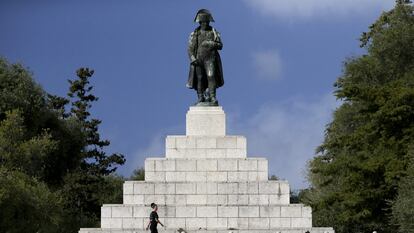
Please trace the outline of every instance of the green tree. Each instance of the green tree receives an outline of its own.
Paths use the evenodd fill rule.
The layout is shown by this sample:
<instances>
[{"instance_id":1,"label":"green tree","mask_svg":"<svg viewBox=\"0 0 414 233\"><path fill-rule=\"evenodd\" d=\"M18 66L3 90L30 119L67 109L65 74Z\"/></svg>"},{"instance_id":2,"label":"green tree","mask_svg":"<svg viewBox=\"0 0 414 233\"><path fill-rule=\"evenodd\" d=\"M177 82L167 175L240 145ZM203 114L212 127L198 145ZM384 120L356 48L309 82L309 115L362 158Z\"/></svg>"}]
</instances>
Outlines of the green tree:
<instances>
[{"instance_id":1,"label":"green tree","mask_svg":"<svg viewBox=\"0 0 414 233\"><path fill-rule=\"evenodd\" d=\"M9 63L4 59L0 59L0 232L76 232L80 227L95 226L99 225L100 206L104 203L121 203L123 178L113 174L117 166L122 164L125 160L121 154L106 155L104 148L109 145L109 141L100 139L98 128L100 121L95 119L90 119L88 111L92 102L98 99L89 93L92 89L88 80L92 73L86 69L79 69L78 74L79 80L70 81L70 99L46 93L32 78L30 73L22 65Z\"/></svg>"},{"instance_id":2,"label":"green tree","mask_svg":"<svg viewBox=\"0 0 414 233\"><path fill-rule=\"evenodd\" d=\"M382 232L396 232L390 221L392 205L390 201L396 198L401 178L407 175L407 167L412 154L408 153L414 139L414 23L413 6L407 1L398 0L394 9L383 13L380 17L361 38L361 46L368 51L365 55L349 59L345 62L343 74L336 82L336 96L344 102L335 112L333 120L327 127L324 143L318 148L318 154L309 164L309 179L311 186L302 199L314 209L314 225L333 225L339 233L352 232L371 232L375 230Z\"/></svg>"},{"instance_id":3,"label":"green tree","mask_svg":"<svg viewBox=\"0 0 414 233\"><path fill-rule=\"evenodd\" d=\"M59 196L49 190L46 184L19 171L15 170L10 170L0 166L0 232L14 233L29 232L43 232L45 233L60 232L59 227L62 221L62 207Z\"/></svg>"},{"instance_id":4,"label":"green tree","mask_svg":"<svg viewBox=\"0 0 414 233\"><path fill-rule=\"evenodd\" d=\"M102 140L99 133L100 120L91 117L90 110L92 103L99 99L91 93L93 88L90 84L89 80L92 76L94 71L87 68L81 68L76 71L77 77L75 80L69 80L70 85L68 95L71 101L67 101L62 98L54 97L54 105L63 118L71 119L77 122L81 127L83 143L83 147L78 153L80 160L80 166L75 170L65 176L63 189L61 193L65 201L65 206L68 210L68 221L66 226L71 232L81 227L97 227L99 223L101 204L113 201L120 202L122 199L122 178L111 175L116 171L118 165L122 165L125 161L124 156L120 154L115 154L107 155L104 149L111 143L107 140ZM65 113L65 104L71 102L70 113Z\"/></svg>"},{"instance_id":5,"label":"green tree","mask_svg":"<svg viewBox=\"0 0 414 233\"><path fill-rule=\"evenodd\" d=\"M29 139L27 139L27 132L25 129L21 112L16 110L11 112L6 112L6 118L0 122L0 159L2 166L17 169L32 177L43 178L45 160L50 152L56 149L56 142L52 140L50 134L46 131L39 135Z\"/></svg>"},{"instance_id":6,"label":"green tree","mask_svg":"<svg viewBox=\"0 0 414 233\"><path fill-rule=\"evenodd\" d=\"M88 80L93 76L94 71L87 68L81 68L77 70L77 80L69 80L70 86L68 96L72 98L71 107L71 114L81 123L83 132L85 136L85 146L82 151L83 159L83 165L89 173L101 175L107 175L116 171L116 166L124 164L125 160L123 155L119 154L112 154L108 156L103 149L104 147L109 146L110 142L107 140L101 140L98 128L101 122L102 121L94 118L90 119L90 114L89 110L91 107L91 103L97 101L98 97L94 96L91 92L94 87L89 85L90 81Z\"/></svg>"},{"instance_id":7,"label":"green tree","mask_svg":"<svg viewBox=\"0 0 414 233\"><path fill-rule=\"evenodd\" d=\"M29 71L19 64L10 64L4 59L0 58L0 121L5 120L7 112L18 110L23 121L21 125L24 129L25 133L23 135L19 134L23 139L39 138L46 134L56 142L56 149L42 154L43 168L37 171L39 179L57 188L62 184L63 178L67 172L79 167L80 163L79 152L83 147L83 137L80 126L77 121L70 119L63 119L62 114L62 107L57 104L59 98L46 93L39 85L34 82Z\"/></svg>"},{"instance_id":8,"label":"green tree","mask_svg":"<svg viewBox=\"0 0 414 233\"><path fill-rule=\"evenodd\" d=\"M46 132L27 140L27 132L24 126L24 120L19 110L5 112L5 120L0 121L0 226L1 232L57 232L58 226L62 221L62 208L60 196L52 192L45 183L39 181L43 174L45 159L50 152L56 149L56 142L52 140L50 135Z\"/></svg>"},{"instance_id":9,"label":"green tree","mask_svg":"<svg viewBox=\"0 0 414 233\"><path fill-rule=\"evenodd\" d=\"M407 170L407 176L402 179L399 185L398 191L398 195L396 199L393 203L392 209L393 217L393 221L399 228L399 232L404 233L414 233L414 196L413 198L414 192L414 160L412 160ZM414 156L414 151L411 151L413 158Z\"/></svg>"},{"instance_id":10,"label":"green tree","mask_svg":"<svg viewBox=\"0 0 414 233\"><path fill-rule=\"evenodd\" d=\"M136 180L140 181L145 180L145 172L144 168L140 167L142 168L138 168L134 170L132 176L131 174L130 180Z\"/></svg>"},{"instance_id":11,"label":"green tree","mask_svg":"<svg viewBox=\"0 0 414 233\"><path fill-rule=\"evenodd\" d=\"M39 124L44 112L46 104L45 93L39 85L35 83L31 77L31 75L21 64L10 64L4 59L0 58L0 121L6 117L6 112L16 109L20 109L22 111L22 115L25 120L25 124L29 130L36 129L37 125Z\"/></svg>"}]
</instances>

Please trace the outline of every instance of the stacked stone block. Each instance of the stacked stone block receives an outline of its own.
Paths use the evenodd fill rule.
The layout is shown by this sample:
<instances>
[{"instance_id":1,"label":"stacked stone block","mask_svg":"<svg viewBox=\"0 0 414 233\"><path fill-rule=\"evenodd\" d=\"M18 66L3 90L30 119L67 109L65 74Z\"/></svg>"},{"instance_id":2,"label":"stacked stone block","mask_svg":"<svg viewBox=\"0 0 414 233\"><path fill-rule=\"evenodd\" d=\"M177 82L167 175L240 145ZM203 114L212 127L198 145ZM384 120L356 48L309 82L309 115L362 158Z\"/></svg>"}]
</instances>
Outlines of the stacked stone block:
<instances>
[{"instance_id":1,"label":"stacked stone block","mask_svg":"<svg viewBox=\"0 0 414 233\"><path fill-rule=\"evenodd\" d=\"M131 204L144 205L153 202L163 205L208 205L224 205L228 206L243 205L249 206L264 205L289 205L289 184L285 181L273 181L251 182L167 182L163 183L159 182L153 182L127 181L124 185L123 204Z\"/></svg>"},{"instance_id":2,"label":"stacked stone block","mask_svg":"<svg viewBox=\"0 0 414 233\"><path fill-rule=\"evenodd\" d=\"M154 158L145 160L145 180L151 182L155 181L162 182L213 182L262 181L266 181L268 178L267 160L263 158L246 158L242 159L232 158L224 158L198 159L194 158L184 159Z\"/></svg>"},{"instance_id":3,"label":"stacked stone block","mask_svg":"<svg viewBox=\"0 0 414 233\"><path fill-rule=\"evenodd\" d=\"M123 188L123 204L104 204L101 209L101 228L90 228L80 229L81 233L103 232L112 233L132 233L143 232L148 222L148 217L151 210L149 206L152 202L158 203L160 220L166 225L167 229L159 229L160 232L177 232L177 228L189 232L222 233L227 232L238 233L278 233L333 233L333 228L312 228L312 208L299 204L289 204L290 192L288 181L268 180L268 159L255 157L247 159L246 150L246 138L242 136L229 136L225 135L226 130L224 113L221 107L190 107L186 120L186 136L167 136L165 146L166 156L162 158L146 158L145 163L145 181L125 181Z\"/></svg>"}]
</instances>

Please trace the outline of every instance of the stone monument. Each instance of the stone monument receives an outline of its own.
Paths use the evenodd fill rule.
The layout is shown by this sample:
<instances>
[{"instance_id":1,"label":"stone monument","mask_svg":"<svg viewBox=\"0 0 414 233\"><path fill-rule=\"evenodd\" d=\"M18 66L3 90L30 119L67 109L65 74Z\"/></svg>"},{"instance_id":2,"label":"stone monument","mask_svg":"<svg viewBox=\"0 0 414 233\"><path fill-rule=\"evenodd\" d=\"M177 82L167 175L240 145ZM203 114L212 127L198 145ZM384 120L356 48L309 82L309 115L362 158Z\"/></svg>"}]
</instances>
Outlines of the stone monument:
<instances>
[{"instance_id":1,"label":"stone monument","mask_svg":"<svg viewBox=\"0 0 414 233\"><path fill-rule=\"evenodd\" d=\"M226 118L222 107L191 106L186 116L186 135L166 136L165 157L156 158L150 157L145 160L145 181L125 181L123 188L123 204L104 204L101 209L101 228L82 228L78 233L143 233L151 210L149 206L152 202L158 203L160 220L166 225L166 229L159 228L159 231L171 233L181 231L203 233L243 233L334 233L333 228L312 228L312 208L299 204L289 204L290 191L288 182L279 180L268 180L268 162L266 158L252 157L246 157L246 138L242 136L236 136L226 135Z\"/></svg>"},{"instance_id":2,"label":"stone monument","mask_svg":"<svg viewBox=\"0 0 414 233\"><path fill-rule=\"evenodd\" d=\"M123 204L104 204L101 209L101 228L81 228L79 233L143 233L151 212L150 205L153 201L159 206L158 214L162 222L166 225L166 229L159 229L160 232L171 233L179 232L200 233L335 233L332 228L318 228L312 227L312 208L299 204L290 204L290 191L288 182L279 180L268 180L268 162L266 158L253 157L247 158L247 142L245 136L234 136L226 134L226 119L224 111L215 98L215 89L224 82L205 82L211 81L212 77L208 78L201 72L198 79L190 72L189 86L197 90L199 99L196 106L191 106L186 116L186 135L172 135L166 137L165 146L165 157L150 157L145 160L145 181L126 181L123 186ZM213 21L210 12L202 8L197 14L196 21L204 23ZM196 62L191 64L193 70L207 64L207 60L203 61L194 56ZM215 54L221 47L216 36L212 35ZM196 80L200 80L205 83L199 86ZM207 66L202 68L205 72Z\"/></svg>"}]
</instances>

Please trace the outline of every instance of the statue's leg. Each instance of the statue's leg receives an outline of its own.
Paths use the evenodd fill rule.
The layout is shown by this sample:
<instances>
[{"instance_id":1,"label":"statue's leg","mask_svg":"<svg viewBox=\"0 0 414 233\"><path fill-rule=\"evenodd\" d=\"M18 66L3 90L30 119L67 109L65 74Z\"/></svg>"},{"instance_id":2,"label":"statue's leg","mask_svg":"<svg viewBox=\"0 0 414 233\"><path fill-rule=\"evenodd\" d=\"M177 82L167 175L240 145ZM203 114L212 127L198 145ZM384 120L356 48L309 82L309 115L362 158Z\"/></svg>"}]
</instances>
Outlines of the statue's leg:
<instances>
[{"instance_id":1,"label":"statue's leg","mask_svg":"<svg viewBox=\"0 0 414 233\"><path fill-rule=\"evenodd\" d=\"M205 88L203 84L203 70L201 66L197 65L196 67L197 85L197 93L198 99L197 103L203 102L205 101L204 94L204 90Z\"/></svg>"},{"instance_id":2,"label":"statue's leg","mask_svg":"<svg viewBox=\"0 0 414 233\"><path fill-rule=\"evenodd\" d=\"M206 73L208 82L208 86L210 98L210 102L215 105L219 104L216 98L216 86L215 71L214 60L210 60L212 61L207 61L205 64Z\"/></svg>"}]
</instances>

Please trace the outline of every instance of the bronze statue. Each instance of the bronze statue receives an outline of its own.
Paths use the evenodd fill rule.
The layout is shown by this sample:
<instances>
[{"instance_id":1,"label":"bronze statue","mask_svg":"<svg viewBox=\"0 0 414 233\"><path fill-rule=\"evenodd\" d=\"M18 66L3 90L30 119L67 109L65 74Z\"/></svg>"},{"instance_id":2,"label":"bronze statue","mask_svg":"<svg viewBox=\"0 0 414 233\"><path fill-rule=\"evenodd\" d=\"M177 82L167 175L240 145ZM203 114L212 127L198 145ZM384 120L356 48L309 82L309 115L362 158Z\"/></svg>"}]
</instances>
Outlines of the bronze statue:
<instances>
[{"instance_id":1,"label":"bronze statue","mask_svg":"<svg viewBox=\"0 0 414 233\"><path fill-rule=\"evenodd\" d=\"M223 45L219 33L216 29L209 25L210 22L215 22L210 12L206 9L202 9L197 12L194 21L200 24L191 34L189 40L188 53L190 60L190 69L187 87L191 89L195 89L197 92L198 100L195 105L208 106L218 106L218 102L216 96L216 89L224 85L224 81L221 60L218 51L222 49Z\"/></svg>"}]
</instances>

